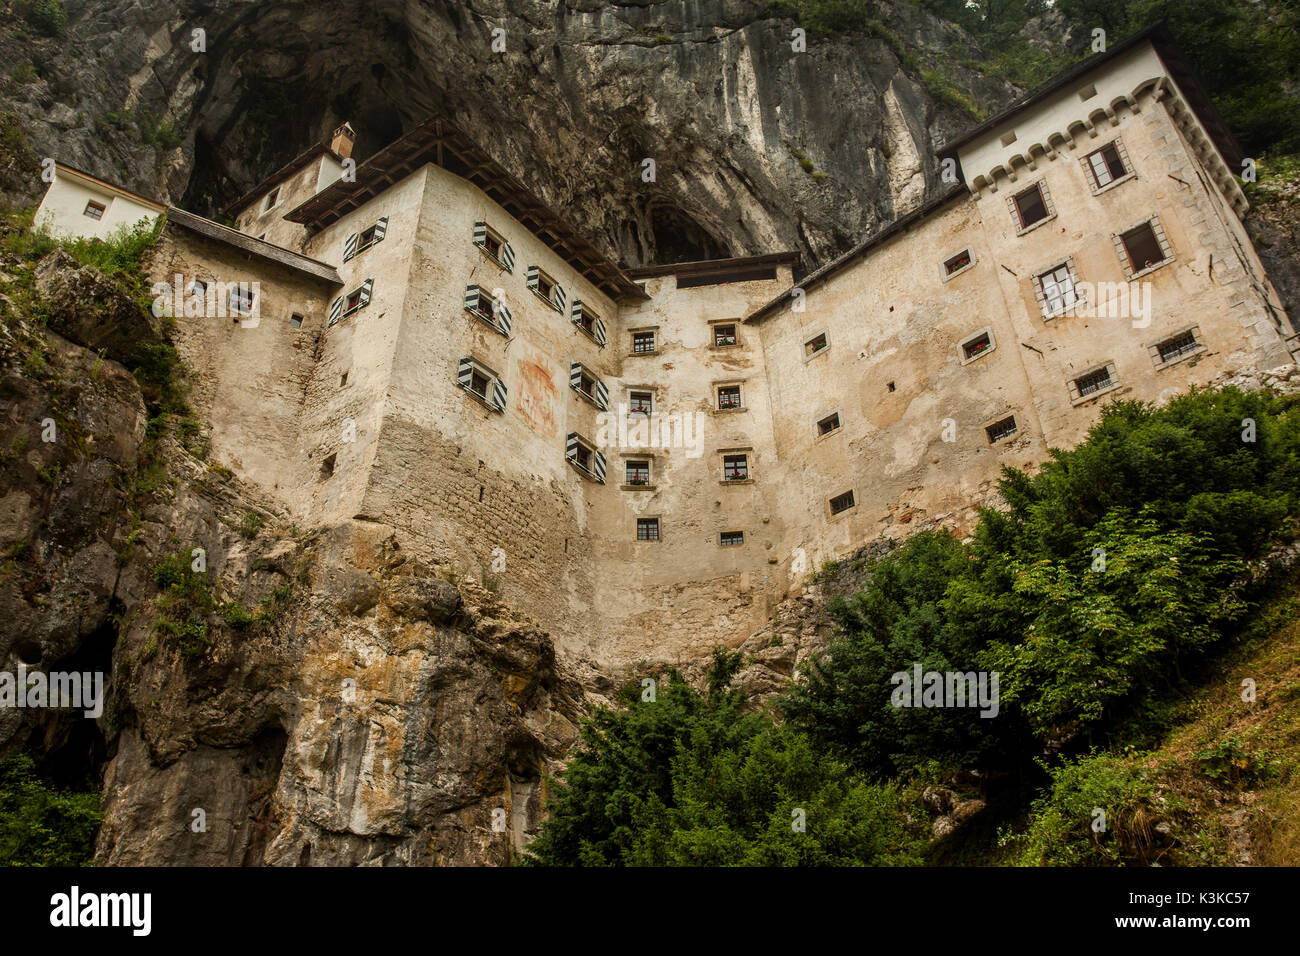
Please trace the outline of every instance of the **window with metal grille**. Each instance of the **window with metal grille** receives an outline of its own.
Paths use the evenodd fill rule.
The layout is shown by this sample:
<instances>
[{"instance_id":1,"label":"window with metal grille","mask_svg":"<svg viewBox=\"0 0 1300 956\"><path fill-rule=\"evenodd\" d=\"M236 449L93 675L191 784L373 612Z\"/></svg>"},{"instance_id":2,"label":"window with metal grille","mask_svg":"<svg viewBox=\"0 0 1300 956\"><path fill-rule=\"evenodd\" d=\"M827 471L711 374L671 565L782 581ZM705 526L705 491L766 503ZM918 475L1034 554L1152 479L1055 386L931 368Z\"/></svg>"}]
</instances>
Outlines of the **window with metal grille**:
<instances>
[{"instance_id":1,"label":"window with metal grille","mask_svg":"<svg viewBox=\"0 0 1300 956\"><path fill-rule=\"evenodd\" d=\"M741 408L741 389L739 385L732 386L723 386L718 388L718 409Z\"/></svg>"},{"instance_id":2,"label":"window with metal grille","mask_svg":"<svg viewBox=\"0 0 1300 956\"><path fill-rule=\"evenodd\" d=\"M1049 316L1061 315L1074 307L1078 301L1073 277L1068 264L1062 264L1038 276L1044 300L1045 313Z\"/></svg>"},{"instance_id":3,"label":"window with metal grille","mask_svg":"<svg viewBox=\"0 0 1300 956\"><path fill-rule=\"evenodd\" d=\"M575 449L573 458L574 462L587 471L591 471L592 463L592 457L591 450L582 444L578 444Z\"/></svg>"},{"instance_id":4,"label":"window with metal grille","mask_svg":"<svg viewBox=\"0 0 1300 956\"><path fill-rule=\"evenodd\" d=\"M1019 219L1020 229L1025 229L1034 224L1048 218L1048 211L1045 199L1040 184L1036 184L1015 197L1014 202Z\"/></svg>"},{"instance_id":5,"label":"window with metal grille","mask_svg":"<svg viewBox=\"0 0 1300 956\"><path fill-rule=\"evenodd\" d=\"M1084 375L1074 381L1080 398L1095 393L1113 384L1109 366Z\"/></svg>"},{"instance_id":6,"label":"window with metal grille","mask_svg":"<svg viewBox=\"0 0 1300 956\"><path fill-rule=\"evenodd\" d=\"M969 359L973 358L988 350L991 346L991 337L989 333L985 332L963 343L962 348L964 358Z\"/></svg>"},{"instance_id":7,"label":"window with metal grille","mask_svg":"<svg viewBox=\"0 0 1300 956\"><path fill-rule=\"evenodd\" d=\"M828 341L827 334L823 332L807 340L804 345L806 356L811 356L819 352L828 346Z\"/></svg>"},{"instance_id":8,"label":"window with metal grille","mask_svg":"<svg viewBox=\"0 0 1300 956\"><path fill-rule=\"evenodd\" d=\"M1095 187L1099 189L1124 176L1128 171L1125 167L1116 144L1112 142L1088 155L1088 168L1093 180Z\"/></svg>"},{"instance_id":9,"label":"window with metal grille","mask_svg":"<svg viewBox=\"0 0 1300 956\"><path fill-rule=\"evenodd\" d=\"M629 410L633 413L639 413L650 414L653 409L653 395L649 392L629 392Z\"/></svg>"},{"instance_id":10,"label":"window with metal grille","mask_svg":"<svg viewBox=\"0 0 1300 956\"><path fill-rule=\"evenodd\" d=\"M1165 261L1165 254L1151 225L1148 221L1123 234L1121 238L1133 272L1137 273Z\"/></svg>"},{"instance_id":11,"label":"window with metal grille","mask_svg":"<svg viewBox=\"0 0 1300 956\"><path fill-rule=\"evenodd\" d=\"M713 342L714 346L731 346L737 344L736 327L733 323L725 325L713 325Z\"/></svg>"},{"instance_id":12,"label":"window with metal grille","mask_svg":"<svg viewBox=\"0 0 1300 956\"><path fill-rule=\"evenodd\" d=\"M640 354L652 353L656 350L655 343L655 334L653 331L633 333L633 353Z\"/></svg>"},{"instance_id":13,"label":"window with metal grille","mask_svg":"<svg viewBox=\"0 0 1300 956\"><path fill-rule=\"evenodd\" d=\"M656 541L660 539L659 528L659 518L637 518L637 540L650 541Z\"/></svg>"},{"instance_id":14,"label":"window with metal grille","mask_svg":"<svg viewBox=\"0 0 1300 956\"><path fill-rule=\"evenodd\" d=\"M749 478L747 462L747 456L743 454L737 455L727 455L723 457L724 471L724 481L743 481Z\"/></svg>"},{"instance_id":15,"label":"window with metal grille","mask_svg":"<svg viewBox=\"0 0 1300 956\"><path fill-rule=\"evenodd\" d=\"M720 533L720 545L724 547L743 545L744 536L742 531L725 531Z\"/></svg>"},{"instance_id":16,"label":"window with metal grille","mask_svg":"<svg viewBox=\"0 0 1300 956\"><path fill-rule=\"evenodd\" d=\"M839 514L853 507L855 503L853 491L849 491L831 498L829 502L830 509L832 514Z\"/></svg>"},{"instance_id":17,"label":"window with metal grille","mask_svg":"<svg viewBox=\"0 0 1300 956\"><path fill-rule=\"evenodd\" d=\"M817 422L817 431L819 436L826 435L841 427L840 417L837 411Z\"/></svg>"},{"instance_id":18,"label":"window with metal grille","mask_svg":"<svg viewBox=\"0 0 1300 956\"><path fill-rule=\"evenodd\" d=\"M650 476L650 462L646 460L627 460L626 465L626 485L648 485Z\"/></svg>"},{"instance_id":19,"label":"window with metal grille","mask_svg":"<svg viewBox=\"0 0 1300 956\"><path fill-rule=\"evenodd\" d=\"M1018 428L1014 416L1010 416L986 427L986 433L990 444L996 443L1017 433Z\"/></svg>"},{"instance_id":20,"label":"window with metal grille","mask_svg":"<svg viewBox=\"0 0 1300 956\"><path fill-rule=\"evenodd\" d=\"M971 251L968 247L944 262L945 275L950 276L970 265L972 261Z\"/></svg>"},{"instance_id":21,"label":"window with metal grille","mask_svg":"<svg viewBox=\"0 0 1300 956\"><path fill-rule=\"evenodd\" d=\"M487 398L487 391L491 380L476 368L471 373L469 387L471 391L483 398Z\"/></svg>"},{"instance_id":22,"label":"window with metal grille","mask_svg":"<svg viewBox=\"0 0 1300 956\"><path fill-rule=\"evenodd\" d=\"M1157 349L1161 364L1166 363L1197 350L1201 347L1192 329L1175 336L1158 343Z\"/></svg>"}]
</instances>

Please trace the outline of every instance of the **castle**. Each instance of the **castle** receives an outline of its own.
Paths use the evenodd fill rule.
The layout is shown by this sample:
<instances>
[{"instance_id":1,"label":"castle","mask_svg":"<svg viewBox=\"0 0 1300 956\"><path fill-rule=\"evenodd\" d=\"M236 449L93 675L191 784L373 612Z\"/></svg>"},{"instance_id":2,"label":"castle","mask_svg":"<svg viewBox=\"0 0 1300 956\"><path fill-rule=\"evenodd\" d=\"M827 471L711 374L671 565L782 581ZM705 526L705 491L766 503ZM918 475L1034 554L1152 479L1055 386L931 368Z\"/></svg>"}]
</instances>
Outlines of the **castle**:
<instances>
[{"instance_id":1,"label":"castle","mask_svg":"<svg viewBox=\"0 0 1300 956\"><path fill-rule=\"evenodd\" d=\"M354 521L392 525L410 553L492 582L505 600L549 627L562 651L612 664L683 658L744 639L808 572L882 534L901 534L930 521L964 532L993 492L1002 465L1028 469L1082 438L1109 397L1156 401L1230 373L1292 363L1293 331L1240 220L1249 205L1235 177L1243 168L1239 149L1165 34L1153 28L1084 61L943 150L947 191L795 283L795 253L621 269L512 177L469 135L445 119L428 120L359 165L350 158L354 136L346 124L233 204L231 229L59 165L37 217L58 232L100 236L123 222L167 216L150 268L162 301L175 301L177 347L194 371L193 403L212 428L212 456L271 493L305 528Z\"/></svg>"}]
</instances>

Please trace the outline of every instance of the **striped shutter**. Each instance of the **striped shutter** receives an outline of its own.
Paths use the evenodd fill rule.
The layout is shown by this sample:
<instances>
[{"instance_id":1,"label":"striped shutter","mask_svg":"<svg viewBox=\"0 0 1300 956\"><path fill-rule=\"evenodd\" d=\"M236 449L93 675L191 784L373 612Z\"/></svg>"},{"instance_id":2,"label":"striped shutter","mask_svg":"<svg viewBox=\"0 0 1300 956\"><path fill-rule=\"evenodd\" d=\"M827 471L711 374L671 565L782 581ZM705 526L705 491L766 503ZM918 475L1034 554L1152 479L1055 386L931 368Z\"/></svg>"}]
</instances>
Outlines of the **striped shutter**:
<instances>
[{"instance_id":1,"label":"striped shutter","mask_svg":"<svg viewBox=\"0 0 1300 956\"><path fill-rule=\"evenodd\" d=\"M464 357L459 360L457 376L458 385L467 389L471 388L472 384L472 360L468 357Z\"/></svg>"},{"instance_id":2,"label":"striped shutter","mask_svg":"<svg viewBox=\"0 0 1300 956\"><path fill-rule=\"evenodd\" d=\"M593 451L593 462L594 476L601 484L605 483L606 477L606 458L600 451Z\"/></svg>"},{"instance_id":3,"label":"striped shutter","mask_svg":"<svg viewBox=\"0 0 1300 956\"><path fill-rule=\"evenodd\" d=\"M370 301L374 278L367 278L363 283L360 289L360 300L358 308L362 308L368 305Z\"/></svg>"},{"instance_id":4,"label":"striped shutter","mask_svg":"<svg viewBox=\"0 0 1300 956\"><path fill-rule=\"evenodd\" d=\"M601 347L605 346L607 341L605 324L600 318L594 319L594 332L596 341Z\"/></svg>"},{"instance_id":5,"label":"striped shutter","mask_svg":"<svg viewBox=\"0 0 1300 956\"><path fill-rule=\"evenodd\" d=\"M567 296L562 286L555 284L553 288L554 303L563 314L566 307Z\"/></svg>"},{"instance_id":6,"label":"striped shutter","mask_svg":"<svg viewBox=\"0 0 1300 956\"><path fill-rule=\"evenodd\" d=\"M498 411L504 412L506 408L507 394L507 387L504 382L498 378L493 381L492 399L492 403Z\"/></svg>"},{"instance_id":7,"label":"striped shutter","mask_svg":"<svg viewBox=\"0 0 1300 956\"><path fill-rule=\"evenodd\" d=\"M478 301L480 289L475 285L467 285L464 298L464 308L470 311L474 312L478 311L479 305Z\"/></svg>"},{"instance_id":8,"label":"striped shutter","mask_svg":"<svg viewBox=\"0 0 1300 956\"><path fill-rule=\"evenodd\" d=\"M578 440L577 433L569 433L566 442L566 458L570 460L576 461L577 457Z\"/></svg>"},{"instance_id":9,"label":"striped shutter","mask_svg":"<svg viewBox=\"0 0 1300 956\"><path fill-rule=\"evenodd\" d=\"M570 380L570 384L572 388L580 390L581 386L582 367L580 363L571 363Z\"/></svg>"},{"instance_id":10,"label":"striped shutter","mask_svg":"<svg viewBox=\"0 0 1300 956\"><path fill-rule=\"evenodd\" d=\"M344 247L343 260L345 262L349 261L356 253L356 249L358 238L358 234L351 234L346 238Z\"/></svg>"},{"instance_id":11,"label":"striped shutter","mask_svg":"<svg viewBox=\"0 0 1300 956\"><path fill-rule=\"evenodd\" d=\"M573 303L571 316L573 324L580 324L581 322L583 308L581 300L574 299Z\"/></svg>"},{"instance_id":12,"label":"striped shutter","mask_svg":"<svg viewBox=\"0 0 1300 956\"><path fill-rule=\"evenodd\" d=\"M596 402L602 410L608 410L608 389L603 382L597 380L595 383L594 394L594 398Z\"/></svg>"},{"instance_id":13,"label":"striped shutter","mask_svg":"<svg viewBox=\"0 0 1300 956\"><path fill-rule=\"evenodd\" d=\"M388 216L380 218L375 225L374 241L378 242L383 240L385 236L388 222Z\"/></svg>"},{"instance_id":14,"label":"striped shutter","mask_svg":"<svg viewBox=\"0 0 1300 956\"><path fill-rule=\"evenodd\" d=\"M332 302L329 316L328 325L331 326L337 324L341 317L344 298L341 295Z\"/></svg>"},{"instance_id":15,"label":"striped shutter","mask_svg":"<svg viewBox=\"0 0 1300 956\"><path fill-rule=\"evenodd\" d=\"M485 221L477 221L474 223L473 238L474 245L482 246L486 243L487 229Z\"/></svg>"},{"instance_id":16,"label":"striped shutter","mask_svg":"<svg viewBox=\"0 0 1300 956\"><path fill-rule=\"evenodd\" d=\"M497 325L499 329L505 336L509 337L511 333L512 321L512 314L508 306L503 301L498 304L496 312Z\"/></svg>"},{"instance_id":17,"label":"striped shutter","mask_svg":"<svg viewBox=\"0 0 1300 956\"><path fill-rule=\"evenodd\" d=\"M513 272L515 257L514 251L511 245L507 242L503 240L501 248L501 261L507 271Z\"/></svg>"},{"instance_id":18,"label":"striped shutter","mask_svg":"<svg viewBox=\"0 0 1300 956\"><path fill-rule=\"evenodd\" d=\"M539 268L536 266L528 266L526 274L526 279L527 287L535 292L538 292L539 280Z\"/></svg>"}]
</instances>

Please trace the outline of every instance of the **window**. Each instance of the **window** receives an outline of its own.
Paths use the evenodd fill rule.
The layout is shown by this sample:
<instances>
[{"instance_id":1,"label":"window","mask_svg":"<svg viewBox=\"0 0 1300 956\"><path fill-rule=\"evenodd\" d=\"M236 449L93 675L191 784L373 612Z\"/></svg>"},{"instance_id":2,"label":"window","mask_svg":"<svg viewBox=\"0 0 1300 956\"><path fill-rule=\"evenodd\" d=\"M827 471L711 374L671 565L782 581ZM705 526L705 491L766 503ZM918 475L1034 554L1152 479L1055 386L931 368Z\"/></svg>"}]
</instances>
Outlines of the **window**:
<instances>
[{"instance_id":1,"label":"window","mask_svg":"<svg viewBox=\"0 0 1300 956\"><path fill-rule=\"evenodd\" d=\"M1014 416L1009 416L999 421L987 426L985 430L990 444L994 444L1017 433L1018 428Z\"/></svg>"},{"instance_id":2,"label":"window","mask_svg":"<svg viewBox=\"0 0 1300 956\"><path fill-rule=\"evenodd\" d=\"M713 345L716 347L722 347L733 346L737 344L736 326L733 324L719 324L713 326Z\"/></svg>"},{"instance_id":3,"label":"window","mask_svg":"<svg viewBox=\"0 0 1300 956\"><path fill-rule=\"evenodd\" d=\"M467 356L459 360L457 371L457 384L477 400L498 412L504 412L506 408L508 389L495 371L471 357Z\"/></svg>"},{"instance_id":4,"label":"window","mask_svg":"<svg viewBox=\"0 0 1300 956\"><path fill-rule=\"evenodd\" d=\"M1107 364L1074 379L1071 383L1072 402L1079 402L1118 386L1113 363Z\"/></svg>"},{"instance_id":5,"label":"window","mask_svg":"<svg viewBox=\"0 0 1300 956\"><path fill-rule=\"evenodd\" d=\"M1045 221L1051 217L1052 213L1045 190L1040 182L1015 195L1010 199L1019 229L1022 233L1037 224Z\"/></svg>"},{"instance_id":6,"label":"window","mask_svg":"<svg viewBox=\"0 0 1300 956\"><path fill-rule=\"evenodd\" d=\"M382 217L359 234L351 234L345 239L343 259L346 262L356 255L381 241L385 238L388 221L388 217Z\"/></svg>"},{"instance_id":7,"label":"window","mask_svg":"<svg viewBox=\"0 0 1300 956\"><path fill-rule=\"evenodd\" d=\"M512 325L512 313L503 298L497 298L488 290L476 285L469 285L466 290L463 307L474 317L493 327L495 331L508 338L510 337Z\"/></svg>"},{"instance_id":8,"label":"window","mask_svg":"<svg viewBox=\"0 0 1300 956\"><path fill-rule=\"evenodd\" d=\"M570 367L570 386L584 398L603 410L608 410L608 387L585 367L581 363L573 362Z\"/></svg>"},{"instance_id":9,"label":"window","mask_svg":"<svg viewBox=\"0 0 1300 956\"><path fill-rule=\"evenodd\" d=\"M650 354L656 352L655 331L646 331L632 333L633 343L633 354Z\"/></svg>"},{"instance_id":10,"label":"window","mask_svg":"<svg viewBox=\"0 0 1300 956\"><path fill-rule=\"evenodd\" d=\"M335 468L337 453L333 453L323 459L320 472L320 478L325 479L331 477L334 472Z\"/></svg>"},{"instance_id":11,"label":"window","mask_svg":"<svg viewBox=\"0 0 1300 956\"><path fill-rule=\"evenodd\" d=\"M1066 262L1036 276L1039 298L1043 305L1045 317L1057 317L1074 308L1078 301L1075 285L1075 280L1070 263Z\"/></svg>"},{"instance_id":12,"label":"window","mask_svg":"<svg viewBox=\"0 0 1300 956\"><path fill-rule=\"evenodd\" d=\"M1201 351L1203 347L1197 336L1198 328L1194 327L1164 340L1150 347L1150 351L1154 362L1157 366L1161 366L1173 363L1191 354Z\"/></svg>"},{"instance_id":13,"label":"window","mask_svg":"<svg viewBox=\"0 0 1300 956\"><path fill-rule=\"evenodd\" d=\"M499 233L492 229L483 221L478 221L474 223L473 242L482 252L508 272L513 272L514 260L514 251L508 242L503 239Z\"/></svg>"},{"instance_id":14,"label":"window","mask_svg":"<svg viewBox=\"0 0 1300 956\"><path fill-rule=\"evenodd\" d=\"M349 373L345 371L346 372L341 373L340 380L340 387L345 387L347 384L349 376Z\"/></svg>"},{"instance_id":15,"label":"window","mask_svg":"<svg viewBox=\"0 0 1300 956\"><path fill-rule=\"evenodd\" d=\"M303 316L299 314L295 313L291 315L290 322L291 327L298 328L302 326L303 320Z\"/></svg>"},{"instance_id":16,"label":"window","mask_svg":"<svg viewBox=\"0 0 1300 956\"><path fill-rule=\"evenodd\" d=\"M96 221L101 220L106 209L105 205L92 200L87 202L83 215Z\"/></svg>"},{"instance_id":17,"label":"window","mask_svg":"<svg viewBox=\"0 0 1300 956\"><path fill-rule=\"evenodd\" d=\"M962 356L964 364L982 356L993 349L993 342L990 330L986 330L961 343Z\"/></svg>"},{"instance_id":18,"label":"window","mask_svg":"<svg viewBox=\"0 0 1300 956\"><path fill-rule=\"evenodd\" d=\"M829 504L830 510L832 515L839 514L854 507L855 503L853 490L851 490L834 497L830 499Z\"/></svg>"},{"instance_id":19,"label":"window","mask_svg":"<svg viewBox=\"0 0 1300 956\"><path fill-rule=\"evenodd\" d=\"M742 407L741 400L741 385L727 385L725 386L720 386L717 391L717 406L719 410L730 409L739 409Z\"/></svg>"},{"instance_id":20,"label":"window","mask_svg":"<svg viewBox=\"0 0 1300 956\"><path fill-rule=\"evenodd\" d=\"M947 259L943 263L945 280L959 274L972 266L974 262L973 254L971 248L966 248Z\"/></svg>"},{"instance_id":21,"label":"window","mask_svg":"<svg viewBox=\"0 0 1300 956\"><path fill-rule=\"evenodd\" d=\"M747 481L749 477L747 457L744 453L723 456L723 481Z\"/></svg>"},{"instance_id":22,"label":"window","mask_svg":"<svg viewBox=\"0 0 1300 956\"><path fill-rule=\"evenodd\" d=\"M816 422L817 432L819 437L827 435L839 429L841 425L839 413L835 412Z\"/></svg>"},{"instance_id":23,"label":"window","mask_svg":"<svg viewBox=\"0 0 1300 956\"><path fill-rule=\"evenodd\" d=\"M232 313L243 315L252 315L254 307L256 296L254 291L249 284L239 283L228 287L228 307Z\"/></svg>"},{"instance_id":24,"label":"window","mask_svg":"<svg viewBox=\"0 0 1300 956\"><path fill-rule=\"evenodd\" d=\"M277 186L265 197L262 208L263 213L269 210L279 204L280 191L280 187Z\"/></svg>"},{"instance_id":25,"label":"window","mask_svg":"<svg viewBox=\"0 0 1300 956\"><path fill-rule=\"evenodd\" d=\"M656 516L652 518L637 518L637 540L642 541L658 541L660 537L659 520Z\"/></svg>"},{"instance_id":26,"label":"window","mask_svg":"<svg viewBox=\"0 0 1300 956\"><path fill-rule=\"evenodd\" d=\"M825 350L828 346L827 332L821 332L805 341L804 346L804 351L805 359L813 356Z\"/></svg>"},{"instance_id":27,"label":"window","mask_svg":"<svg viewBox=\"0 0 1300 956\"><path fill-rule=\"evenodd\" d=\"M575 325L598 344L603 347L606 343L606 327L599 315L594 312L580 301L575 300L573 306L573 324Z\"/></svg>"},{"instance_id":28,"label":"window","mask_svg":"<svg viewBox=\"0 0 1300 956\"><path fill-rule=\"evenodd\" d=\"M725 531L720 533L720 546L725 547L738 546L743 544L744 536L743 531Z\"/></svg>"},{"instance_id":29,"label":"window","mask_svg":"<svg viewBox=\"0 0 1300 956\"><path fill-rule=\"evenodd\" d=\"M1084 159L1084 166L1088 173L1092 190L1095 192L1126 176L1129 172L1124 159L1119 142L1116 140L1089 154Z\"/></svg>"},{"instance_id":30,"label":"window","mask_svg":"<svg viewBox=\"0 0 1300 956\"><path fill-rule=\"evenodd\" d=\"M1120 237L1127 269L1132 277L1162 264L1172 258L1163 241L1163 229L1158 233L1158 222L1153 218L1124 233Z\"/></svg>"},{"instance_id":31,"label":"window","mask_svg":"<svg viewBox=\"0 0 1300 956\"><path fill-rule=\"evenodd\" d=\"M603 484L606 478L606 458L601 452L595 450L591 444L576 433L569 433L566 440L566 459L585 476Z\"/></svg>"},{"instance_id":32,"label":"window","mask_svg":"<svg viewBox=\"0 0 1300 956\"><path fill-rule=\"evenodd\" d=\"M527 284L531 291L556 311L563 312L567 304L567 297L562 287L549 275L536 266L528 266L526 277Z\"/></svg>"},{"instance_id":33,"label":"window","mask_svg":"<svg viewBox=\"0 0 1300 956\"><path fill-rule=\"evenodd\" d=\"M638 413L651 414L653 409L653 396L652 392L638 391L629 392L629 409L631 413Z\"/></svg>"},{"instance_id":34,"label":"window","mask_svg":"<svg viewBox=\"0 0 1300 956\"><path fill-rule=\"evenodd\" d=\"M206 301L208 286L204 281L194 278L190 282L185 288L185 292L187 296L199 298Z\"/></svg>"},{"instance_id":35,"label":"window","mask_svg":"<svg viewBox=\"0 0 1300 956\"><path fill-rule=\"evenodd\" d=\"M644 486L649 484L650 476L650 460L627 460L625 465L626 471L626 484L630 486Z\"/></svg>"},{"instance_id":36,"label":"window","mask_svg":"<svg viewBox=\"0 0 1300 956\"><path fill-rule=\"evenodd\" d=\"M330 315L328 325L333 326L345 316L350 315L369 304L371 297L373 285L373 278L368 278L355 290L335 299L331 306Z\"/></svg>"}]
</instances>

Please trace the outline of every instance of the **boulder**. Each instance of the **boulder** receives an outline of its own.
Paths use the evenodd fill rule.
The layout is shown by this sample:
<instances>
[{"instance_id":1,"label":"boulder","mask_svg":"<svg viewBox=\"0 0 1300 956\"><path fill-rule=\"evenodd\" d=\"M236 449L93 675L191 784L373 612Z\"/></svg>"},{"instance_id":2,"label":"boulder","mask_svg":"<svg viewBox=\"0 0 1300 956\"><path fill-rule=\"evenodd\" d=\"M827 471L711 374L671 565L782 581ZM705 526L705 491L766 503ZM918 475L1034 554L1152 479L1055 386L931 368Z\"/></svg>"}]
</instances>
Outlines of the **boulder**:
<instances>
[{"instance_id":1,"label":"boulder","mask_svg":"<svg viewBox=\"0 0 1300 956\"><path fill-rule=\"evenodd\" d=\"M59 249L42 258L35 270L36 286L48 305L48 327L63 337L116 361L126 363L136 356L142 347L159 344L163 341L160 324L117 281L90 267L81 265L66 251Z\"/></svg>"}]
</instances>

